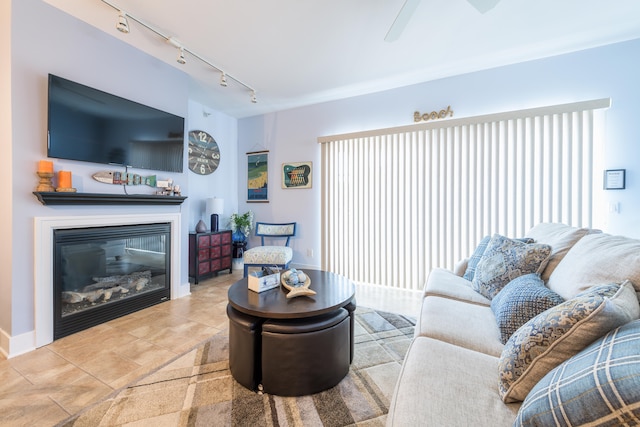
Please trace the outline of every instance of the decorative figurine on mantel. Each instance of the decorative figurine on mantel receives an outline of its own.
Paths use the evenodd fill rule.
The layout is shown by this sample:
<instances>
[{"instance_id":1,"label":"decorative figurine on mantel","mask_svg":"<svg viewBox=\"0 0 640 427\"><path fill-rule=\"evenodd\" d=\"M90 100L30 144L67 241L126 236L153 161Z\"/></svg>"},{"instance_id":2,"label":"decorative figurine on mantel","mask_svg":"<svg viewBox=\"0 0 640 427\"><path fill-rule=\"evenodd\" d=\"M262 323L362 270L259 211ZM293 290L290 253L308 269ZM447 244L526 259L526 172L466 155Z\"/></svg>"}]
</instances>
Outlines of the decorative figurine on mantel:
<instances>
[{"instance_id":1,"label":"decorative figurine on mantel","mask_svg":"<svg viewBox=\"0 0 640 427\"><path fill-rule=\"evenodd\" d=\"M76 189L72 187L72 173L69 171L58 171L58 186L55 191L58 192L76 192Z\"/></svg>"},{"instance_id":2,"label":"decorative figurine on mantel","mask_svg":"<svg viewBox=\"0 0 640 427\"><path fill-rule=\"evenodd\" d=\"M45 160L40 160L38 164L37 174L40 178L39 184L36 189L37 192L53 192L54 188L52 184L52 179L54 175L53 168L53 162Z\"/></svg>"}]
</instances>

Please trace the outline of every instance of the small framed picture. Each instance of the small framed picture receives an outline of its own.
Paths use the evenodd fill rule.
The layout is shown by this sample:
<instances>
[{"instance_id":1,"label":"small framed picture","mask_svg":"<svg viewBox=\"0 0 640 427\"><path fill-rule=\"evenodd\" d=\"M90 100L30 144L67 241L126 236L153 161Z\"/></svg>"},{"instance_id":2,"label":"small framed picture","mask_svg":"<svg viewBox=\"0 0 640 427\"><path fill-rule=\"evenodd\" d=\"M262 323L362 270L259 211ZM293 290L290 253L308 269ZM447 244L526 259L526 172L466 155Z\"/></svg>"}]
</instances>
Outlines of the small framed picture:
<instances>
[{"instance_id":1,"label":"small framed picture","mask_svg":"<svg viewBox=\"0 0 640 427\"><path fill-rule=\"evenodd\" d=\"M605 170L604 175L604 190L616 190L625 189L625 169L617 169L613 170Z\"/></svg>"},{"instance_id":2,"label":"small framed picture","mask_svg":"<svg viewBox=\"0 0 640 427\"><path fill-rule=\"evenodd\" d=\"M252 152L247 152L247 169L248 173L247 190L247 203L268 203L268 150Z\"/></svg>"},{"instance_id":3,"label":"small framed picture","mask_svg":"<svg viewBox=\"0 0 640 427\"><path fill-rule=\"evenodd\" d=\"M312 187L312 162L291 162L282 164L282 188L289 189L295 188L302 189L308 189Z\"/></svg>"}]
</instances>

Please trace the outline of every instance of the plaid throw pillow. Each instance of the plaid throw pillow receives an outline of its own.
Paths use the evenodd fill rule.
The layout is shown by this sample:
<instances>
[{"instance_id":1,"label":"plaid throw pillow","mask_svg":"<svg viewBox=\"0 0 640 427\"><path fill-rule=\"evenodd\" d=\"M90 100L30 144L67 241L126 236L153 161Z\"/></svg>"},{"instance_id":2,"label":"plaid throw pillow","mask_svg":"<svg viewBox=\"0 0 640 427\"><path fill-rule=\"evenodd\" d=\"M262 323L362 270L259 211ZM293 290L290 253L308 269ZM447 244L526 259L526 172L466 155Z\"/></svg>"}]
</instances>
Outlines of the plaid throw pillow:
<instances>
[{"instance_id":1,"label":"plaid throw pillow","mask_svg":"<svg viewBox=\"0 0 640 427\"><path fill-rule=\"evenodd\" d=\"M573 357L551 371L538 382L527 396L518 413L514 426L540 426L555 425L559 419L568 425L635 425L640 417L640 328L640 319L629 323L610 332L590 345Z\"/></svg>"}]
</instances>

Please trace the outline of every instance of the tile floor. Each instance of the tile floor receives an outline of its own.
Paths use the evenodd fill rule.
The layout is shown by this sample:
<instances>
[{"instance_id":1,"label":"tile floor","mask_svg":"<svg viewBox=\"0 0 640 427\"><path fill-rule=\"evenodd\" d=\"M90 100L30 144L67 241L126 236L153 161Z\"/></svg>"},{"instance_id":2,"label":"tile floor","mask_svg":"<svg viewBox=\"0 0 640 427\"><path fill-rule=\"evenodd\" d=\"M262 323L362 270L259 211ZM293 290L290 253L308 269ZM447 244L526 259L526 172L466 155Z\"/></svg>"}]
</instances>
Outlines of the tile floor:
<instances>
[{"instance_id":1,"label":"tile floor","mask_svg":"<svg viewBox=\"0 0 640 427\"><path fill-rule=\"evenodd\" d=\"M155 369L214 334L227 329L226 305L228 287L242 277L242 271L235 270L230 274L221 274L217 277L191 286L191 295L154 306L61 339L29 353L7 360L0 358L0 426L53 426L85 407L103 399L119 388ZM356 290L357 305L416 317L421 293L403 290L386 290L371 286L357 285Z\"/></svg>"}]
</instances>

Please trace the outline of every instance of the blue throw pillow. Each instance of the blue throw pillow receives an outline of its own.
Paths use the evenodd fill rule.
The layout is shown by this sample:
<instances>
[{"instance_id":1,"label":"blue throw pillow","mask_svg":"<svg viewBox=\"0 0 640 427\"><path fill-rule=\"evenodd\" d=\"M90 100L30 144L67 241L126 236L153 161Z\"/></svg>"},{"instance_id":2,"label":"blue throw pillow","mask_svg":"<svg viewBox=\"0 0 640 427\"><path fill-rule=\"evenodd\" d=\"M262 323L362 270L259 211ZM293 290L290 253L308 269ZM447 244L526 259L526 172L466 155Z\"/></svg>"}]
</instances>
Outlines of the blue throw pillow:
<instances>
[{"instance_id":1,"label":"blue throw pillow","mask_svg":"<svg viewBox=\"0 0 640 427\"><path fill-rule=\"evenodd\" d=\"M527 244L517 239L511 239L498 234L494 234L488 244L477 266L472 283L472 289L491 300L512 280L523 275L533 273L540 273L546 265L551 253L551 246L544 244Z\"/></svg>"},{"instance_id":2,"label":"blue throw pillow","mask_svg":"<svg viewBox=\"0 0 640 427\"><path fill-rule=\"evenodd\" d=\"M631 322L608 333L551 371L536 384L527 396L519 411L514 426L588 425L637 425L640 415L640 319Z\"/></svg>"},{"instance_id":3,"label":"blue throw pillow","mask_svg":"<svg viewBox=\"0 0 640 427\"><path fill-rule=\"evenodd\" d=\"M532 318L548 309L564 302L562 297L546 287L538 274L532 273L518 277L510 282L492 299L491 308L494 313L501 335L501 342L505 344L514 332Z\"/></svg>"},{"instance_id":4,"label":"blue throw pillow","mask_svg":"<svg viewBox=\"0 0 640 427\"><path fill-rule=\"evenodd\" d=\"M487 247L490 240L491 240L491 236L485 236L480 242L469 259L467 265L463 278L469 281L473 280L474 276L477 266L481 259ZM535 239L529 238L519 238L515 239L524 243L533 243Z\"/></svg>"},{"instance_id":5,"label":"blue throw pillow","mask_svg":"<svg viewBox=\"0 0 640 427\"><path fill-rule=\"evenodd\" d=\"M469 281L472 281L478 264L492 236L485 236L480 242L469 259L466 270L463 276L463 278Z\"/></svg>"}]
</instances>

